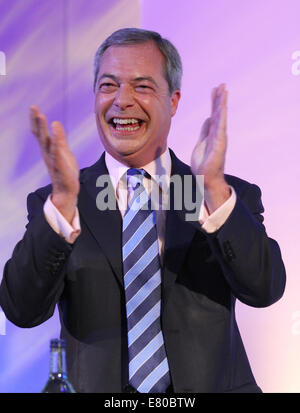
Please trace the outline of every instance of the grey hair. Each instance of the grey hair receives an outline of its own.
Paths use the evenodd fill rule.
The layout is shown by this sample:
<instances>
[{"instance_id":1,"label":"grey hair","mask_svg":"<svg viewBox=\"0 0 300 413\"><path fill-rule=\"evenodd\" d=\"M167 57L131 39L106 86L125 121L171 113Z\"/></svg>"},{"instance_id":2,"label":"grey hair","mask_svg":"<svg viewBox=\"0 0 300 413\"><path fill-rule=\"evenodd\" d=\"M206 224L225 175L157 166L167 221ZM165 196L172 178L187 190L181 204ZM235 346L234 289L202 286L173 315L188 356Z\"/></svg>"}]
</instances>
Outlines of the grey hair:
<instances>
[{"instance_id":1,"label":"grey hair","mask_svg":"<svg viewBox=\"0 0 300 413\"><path fill-rule=\"evenodd\" d=\"M132 45L154 41L160 51L165 59L165 77L167 81L170 95L176 90L180 90L181 86L182 70L182 64L180 56L176 48L169 40L162 38L159 33L142 29L134 28L125 28L116 31L109 36L99 47L95 55L94 62L94 91L95 93L97 79L99 71L100 60L104 53L109 47L114 46Z\"/></svg>"}]
</instances>

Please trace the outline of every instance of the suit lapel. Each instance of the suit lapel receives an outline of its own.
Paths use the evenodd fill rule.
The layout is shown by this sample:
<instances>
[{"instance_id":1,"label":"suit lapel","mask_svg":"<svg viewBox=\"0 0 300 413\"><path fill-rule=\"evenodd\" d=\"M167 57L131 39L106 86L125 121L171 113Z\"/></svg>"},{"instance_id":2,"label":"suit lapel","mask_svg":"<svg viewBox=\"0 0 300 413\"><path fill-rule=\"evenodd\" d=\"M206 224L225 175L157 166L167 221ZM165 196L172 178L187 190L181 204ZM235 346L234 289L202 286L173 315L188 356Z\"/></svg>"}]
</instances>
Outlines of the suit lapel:
<instances>
[{"instance_id":1,"label":"suit lapel","mask_svg":"<svg viewBox=\"0 0 300 413\"><path fill-rule=\"evenodd\" d=\"M171 184L169 192L170 200L170 209L167 213L166 222L164 260L162 281L163 289L163 308L165 307L171 291L174 284L183 264L187 251L196 231L199 227L198 223L186 221L186 214L190 212L186 208L183 197L184 195L184 187L182 191L181 202L182 207L179 211L175 209L175 193L173 184ZM185 175L191 176L191 172L189 167L181 162L170 149L172 161L172 168L171 177L177 175L183 185ZM196 187L195 184L195 180L193 180L193 196L195 196Z\"/></svg>"},{"instance_id":2,"label":"suit lapel","mask_svg":"<svg viewBox=\"0 0 300 413\"><path fill-rule=\"evenodd\" d=\"M96 182L99 177L107 176L107 181L111 182L108 176L108 172L105 162L104 152L98 162L83 171L80 179L81 183L81 187L78 204L81 217L96 240L101 249L106 256L116 277L123 287L123 276L121 242L122 238L122 221L120 212L118 208L114 193L113 194L115 209L107 209L103 211L99 210L96 203L97 198L102 191L106 191L108 187L97 187Z\"/></svg>"}]
</instances>

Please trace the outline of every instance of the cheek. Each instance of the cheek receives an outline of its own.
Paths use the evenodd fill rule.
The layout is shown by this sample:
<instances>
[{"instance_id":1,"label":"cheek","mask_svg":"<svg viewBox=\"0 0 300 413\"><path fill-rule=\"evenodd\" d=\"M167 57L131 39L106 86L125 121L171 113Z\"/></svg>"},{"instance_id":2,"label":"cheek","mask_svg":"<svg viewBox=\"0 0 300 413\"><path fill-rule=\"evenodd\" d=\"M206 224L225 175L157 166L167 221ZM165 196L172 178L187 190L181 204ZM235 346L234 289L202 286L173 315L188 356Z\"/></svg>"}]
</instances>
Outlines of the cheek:
<instances>
[{"instance_id":1,"label":"cheek","mask_svg":"<svg viewBox=\"0 0 300 413\"><path fill-rule=\"evenodd\" d=\"M171 119L170 106L166 104L161 104L154 107L156 108L152 110L152 114L151 118L155 120L153 123L154 128L158 129L167 128L170 123Z\"/></svg>"},{"instance_id":2,"label":"cheek","mask_svg":"<svg viewBox=\"0 0 300 413\"><path fill-rule=\"evenodd\" d=\"M99 100L95 100L94 109L94 110L96 117L97 121L98 121L100 113L101 113L101 106Z\"/></svg>"},{"instance_id":3,"label":"cheek","mask_svg":"<svg viewBox=\"0 0 300 413\"><path fill-rule=\"evenodd\" d=\"M111 97L107 97L102 95L98 95L95 99L94 109L97 119L100 119L105 116L105 114L110 107L112 103L112 99Z\"/></svg>"}]
</instances>

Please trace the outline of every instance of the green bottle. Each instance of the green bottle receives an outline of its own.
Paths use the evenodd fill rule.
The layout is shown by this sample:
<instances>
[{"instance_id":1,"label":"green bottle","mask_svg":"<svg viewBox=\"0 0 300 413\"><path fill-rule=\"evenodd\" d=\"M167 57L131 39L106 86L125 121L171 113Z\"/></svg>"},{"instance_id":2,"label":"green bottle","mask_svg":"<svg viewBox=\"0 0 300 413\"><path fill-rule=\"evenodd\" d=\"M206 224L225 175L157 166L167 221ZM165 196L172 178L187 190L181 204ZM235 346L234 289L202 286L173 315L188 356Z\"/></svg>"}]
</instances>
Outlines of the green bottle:
<instances>
[{"instance_id":1,"label":"green bottle","mask_svg":"<svg viewBox=\"0 0 300 413\"><path fill-rule=\"evenodd\" d=\"M50 362L50 372L48 380L45 386L42 391L42 393L75 393L74 388L68 380L67 376L65 351L66 345L65 340L61 339L52 339L50 342L51 359Z\"/></svg>"}]
</instances>

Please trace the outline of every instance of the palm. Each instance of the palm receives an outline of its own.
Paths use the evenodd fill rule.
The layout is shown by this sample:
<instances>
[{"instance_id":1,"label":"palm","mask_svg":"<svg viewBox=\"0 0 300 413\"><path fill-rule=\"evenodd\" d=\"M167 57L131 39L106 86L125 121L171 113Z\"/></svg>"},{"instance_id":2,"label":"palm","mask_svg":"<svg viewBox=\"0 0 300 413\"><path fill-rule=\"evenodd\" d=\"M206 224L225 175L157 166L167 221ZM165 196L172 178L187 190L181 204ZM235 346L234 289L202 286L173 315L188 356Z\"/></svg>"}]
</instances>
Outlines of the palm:
<instances>
[{"instance_id":1,"label":"palm","mask_svg":"<svg viewBox=\"0 0 300 413\"><path fill-rule=\"evenodd\" d=\"M214 89L212 95L212 110L211 117L205 121L202 127L199 140L196 145L193 151L191 161L191 168L194 175L204 175L204 179L205 185L218 179L223 179L226 147L227 142L226 131L227 101L227 92L224 85L220 85L219 87Z\"/></svg>"},{"instance_id":2,"label":"palm","mask_svg":"<svg viewBox=\"0 0 300 413\"><path fill-rule=\"evenodd\" d=\"M31 125L32 131L37 138L40 145L43 157L52 181L53 189L53 193L63 192L77 196L79 189L79 171L77 161L75 157L68 146L64 129L61 123L57 122L53 122L52 127L52 138L48 130L46 117L40 113L37 107L33 106L31 109Z\"/></svg>"}]
</instances>

